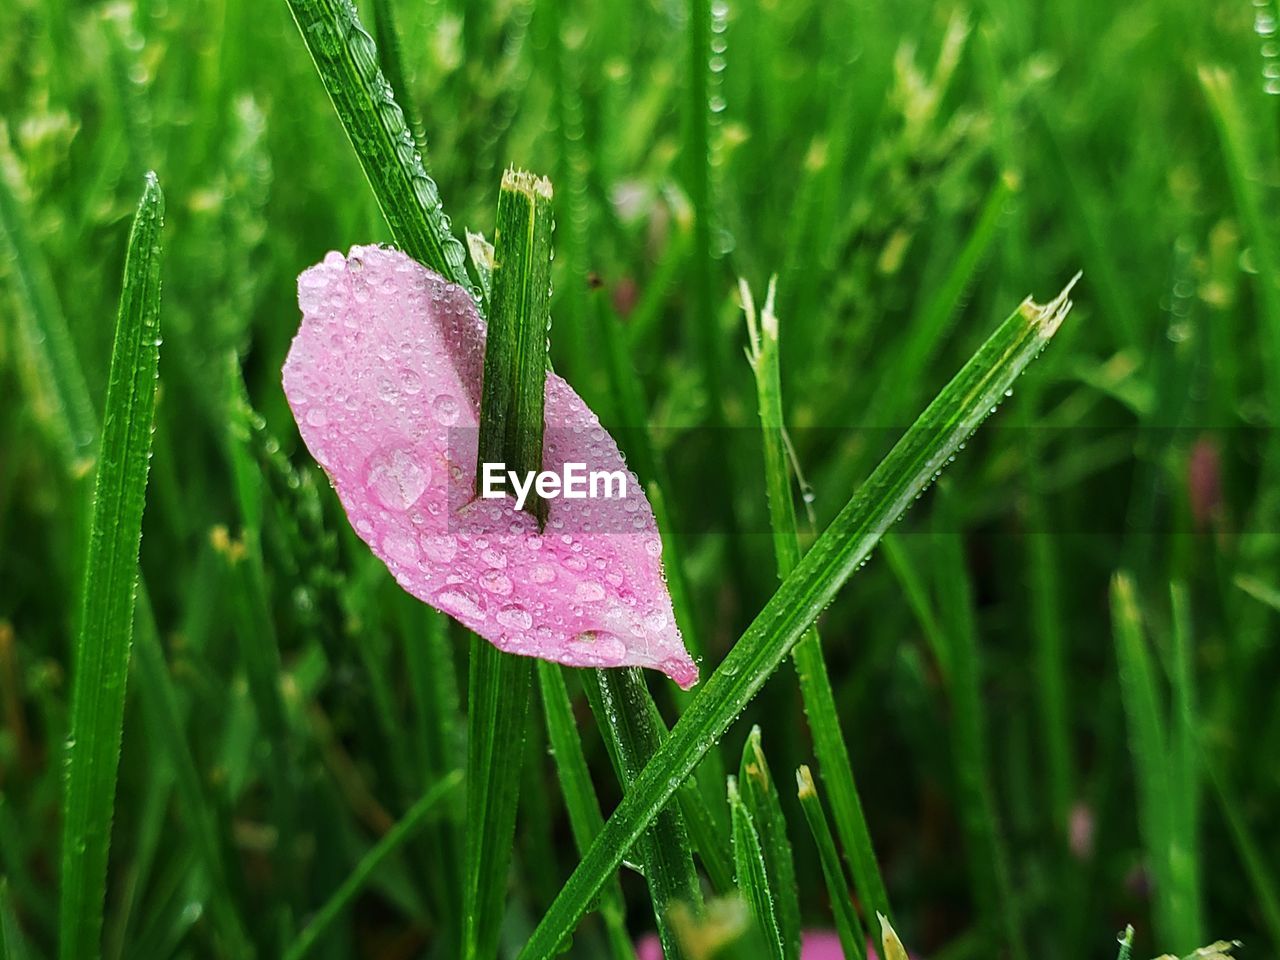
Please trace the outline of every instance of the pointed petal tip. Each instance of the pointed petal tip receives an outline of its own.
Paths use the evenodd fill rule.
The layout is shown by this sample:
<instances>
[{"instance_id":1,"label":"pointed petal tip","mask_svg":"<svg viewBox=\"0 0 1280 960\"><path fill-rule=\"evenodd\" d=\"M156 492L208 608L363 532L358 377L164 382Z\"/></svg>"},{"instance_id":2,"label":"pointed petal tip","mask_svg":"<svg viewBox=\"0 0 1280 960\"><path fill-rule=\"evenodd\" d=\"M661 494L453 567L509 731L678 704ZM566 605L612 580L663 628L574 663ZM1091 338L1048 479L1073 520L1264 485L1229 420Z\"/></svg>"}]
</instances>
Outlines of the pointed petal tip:
<instances>
[{"instance_id":1,"label":"pointed petal tip","mask_svg":"<svg viewBox=\"0 0 1280 960\"><path fill-rule=\"evenodd\" d=\"M682 657L673 657L664 662L660 669L683 690L688 691L699 682L699 671L692 659L686 654Z\"/></svg>"}]
</instances>

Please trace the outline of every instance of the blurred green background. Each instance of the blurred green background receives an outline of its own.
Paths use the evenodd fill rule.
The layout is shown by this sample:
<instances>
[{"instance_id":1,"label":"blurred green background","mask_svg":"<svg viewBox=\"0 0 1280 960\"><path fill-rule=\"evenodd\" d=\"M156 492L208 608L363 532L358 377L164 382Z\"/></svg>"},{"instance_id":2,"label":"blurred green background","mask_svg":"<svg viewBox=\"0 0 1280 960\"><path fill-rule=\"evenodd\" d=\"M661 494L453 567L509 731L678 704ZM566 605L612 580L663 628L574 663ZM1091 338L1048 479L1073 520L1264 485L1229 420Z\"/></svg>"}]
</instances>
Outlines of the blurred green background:
<instances>
[{"instance_id":1,"label":"blurred green background","mask_svg":"<svg viewBox=\"0 0 1280 960\"><path fill-rule=\"evenodd\" d=\"M709 672L776 586L737 277L758 292L777 274L785 407L819 531L905 426L1024 295L1049 300L1078 269L1077 307L1050 350L825 616L823 637L863 802L904 940L922 957L1014 956L995 908L973 777L990 789L1022 939L1036 958L1110 957L1115 930L1133 921L1146 955L1238 936L1253 958L1280 953L1280 645L1280 445L1280 252L1274 215L1280 178L1280 45L1274 0L898 2L394 1L412 113L454 226L491 233L500 172L511 163L553 178L557 219L552 351L556 367L613 427L625 450L637 429L616 411L599 325L618 323L644 392ZM58 419L92 425L101 409L128 225L146 169L157 169L168 199L158 422L141 561L183 726L167 726L136 672L131 683L108 895L108 955L146 958L219 956L216 915L238 915L264 957L345 878L360 855L458 756L458 688L465 690L465 644L398 589L356 538L295 433L278 374L297 321L295 276L329 251L390 236L283 0L14 1L0 12L0 875L33 956L51 955L55 941L60 752L67 725L67 659L79 589L91 468ZM386 866L314 955L401 957L450 955L453 810ZM1184 909L1161 922L1131 745L1112 620L1143 631L1169 736L1194 745L1198 761L1167 785ZM532 728L504 942L517 948L576 862L543 734ZM782 669L725 741L731 759L756 720L780 780L812 757L793 675ZM249 429L264 483L261 529L235 506L228 423ZM246 675L245 643L279 651L285 716L264 732ZM802 819L785 789L807 923L830 926L825 888ZM981 703L958 703L944 664L964 636L980 650ZM196 851L202 822L227 846L232 877L208 876ZM580 724L606 810L618 791L587 713ZM198 765L198 805L170 762L172 737L185 741ZM648 926L642 880L623 871L634 930ZM244 524L261 544L259 577L243 573ZM596 957L597 921L586 921L573 955ZM238 357L257 418L247 417L231 372ZM979 730L983 767L956 743ZM659 704L676 714L669 683L653 680ZM705 45L689 18L706 16Z\"/></svg>"}]
</instances>

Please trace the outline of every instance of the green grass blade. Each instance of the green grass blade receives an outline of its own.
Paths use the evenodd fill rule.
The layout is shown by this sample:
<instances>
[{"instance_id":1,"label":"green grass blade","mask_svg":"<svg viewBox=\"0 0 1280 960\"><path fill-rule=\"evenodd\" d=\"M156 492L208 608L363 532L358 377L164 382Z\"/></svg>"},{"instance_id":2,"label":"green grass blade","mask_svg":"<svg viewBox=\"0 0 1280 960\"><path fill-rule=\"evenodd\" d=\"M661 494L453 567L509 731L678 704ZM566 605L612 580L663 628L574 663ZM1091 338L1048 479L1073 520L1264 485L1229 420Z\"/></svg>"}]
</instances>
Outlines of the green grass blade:
<instances>
[{"instance_id":1,"label":"green grass blade","mask_svg":"<svg viewBox=\"0 0 1280 960\"><path fill-rule=\"evenodd\" d=\"M1234 577L1234 585L1251 597L1275 611L1280 612L1280 590L1254 577L1243 574Z\"/></svg>"},{"instance_id":2,"label":"green grass blade","mask_svg":"<svg viewBox=\"0 0 1280 960\"><path fill-rule=\"evenodd\" d=\"M155 407L159 356L160 234L163 218L163 195L154 174L149 173L130 234L112 356L86 566L78 636L75 643L70 733L67 741L60 908L60 956L67 960L89 960L100 955L107 868L121 741L144 505Z\"/></svg>"},{"instance_id":3,"label":"green grass blade","mask_svg":"<svg viewBox=\"0 0 1280 960\"><path fill-rule=\"evenodd\" d=\"M824 810L808 766L801 766L797 771L798 798L819 854L820 863L832 905L837 933L846 958L853 960L865 960L865 936L851 901L847 883Z\"/></svg>"},{"instance_id":4,"label":"green grass blade","mask_svg":"<svg viewBox=\"0 0 1280 960\"><path fill-rule=\"evenodd\" d=\"M537 472L542 468L547 333L550 321L548 293L551 279L552 191L549 181L521 171L509 170L503 175L497 213L495 268L493 272L489 328L485 351L478 456L479 463L503 463L508 470ZM546 522L547 504L543 498L532 492L524 508L537 517L540 526ZM477 486L481 481L482 471L477 471Z\"/></svg>"},{"instance_id":5,"label":"green grass blade","mask_svg":"<svg viewBox=\"0 0 1280 960\"><path fill-rule=\"evenodd\" d=\"M787 960L800 960L801 920L798 888L793 857L777 787L764 755L760 728L756 726L751 731L744 746L737 782L737 794L760 846L778 939L783 957ZM738 827L735 820L735 858L738 852L736 841ZM741 885L742 867L739 863L738 874Z\"/></svg>"},{"instance_id":6,"label":"green grass blade","mask_svg":"<svg viewBox=\"0 0 1280 960\"><path fill-rule=\"evenodd\" d=\"M1190 600L1186 586L1176 581L1170 585L1172 654L1171 685L1172 700L1171 707L1169 772L1170 786L1168 801L1174 825L1169 854L1172 909L1180 919L1180 934L1191 945L1205 942L1200 884L1201 866L1199 827L1202 785L1198 754L1198 732L1200 728L1194 672L1194 656Z\"/></svg>"},{"instance_id":7,"label":"green grass blade","mask_svg":"<svg viewBox=\"0 0 1280 960\"><path fill-rule=\"evenodd\" d=\"M281 857L278 863L289 904L276 904L274 908L300 910L301 879L296 851L300 814L297 750L281 685L283 670L276 625L272 614L262 552L263 477L252 449L254 425L260 419L250 405L235 357L227 358L225 412L228 428L226 440L236 502L242 526L239 539L219 544L218 554L223 562L230 625L238 644L251 699L262 731L271 746L272 762L262 765L274 806L274 818L280 832Z\"/></svg>"},{"instance_id":8,"label":"green grass blade","mask_svg":"<svg viewBox=\"0 0 1280 960\"><path fill-rule=\"evenodd\" d=\"M360 860L347 878L324 903L298 937L283 954L285 960L300 960L311 952L335 921L365 887L377 869L386 859L406 845L437 807L461 782L461 771L454 771L432 785L378 841Z\"/></svg>"},{"instance_id":9,"label":"green grass blade","mask_svg":"<svg viewBox=\"0 0 1280 960\"><path fill-rule=\"evenodd\" d=\"M549 742L575 843L580 855L585 853L603 827L604 820L573 715L563 667L539 660L537 670ZM606 886L601 897L600 910L605 927L611 956L616 960L635 960L635 953L626 929L625 908L620 885L615 882Z\"/></svg>"},{"instance_id":10,"label":"green grass blade","mask_svg":"<svg viewBox=\"0 0 1280 960\"><path fill-rule=\"evenodd\" d=\"M506 900L507 876L514 836L531 678L531 660L501 652L489 642L473 635L470 644L470 673L468 715L467 820L463 906L464 957L470 960L496 957L498 934Z\"/></svg>"},{"instance_id":11,"label":"green grass blade","mask_svg":"<svg viewBox=\"0 0 1280 960\"><path fill-rule=\"evenodd\" d=\"M927 408L845 506L766 605L692 701L658 753L642 771L592 847L532 935L521 955L525 958L547 956L568 936L610 873L706 751L716 742L874 547L879 538L939 472L953 453L995 408L1014 381L1057 331L1070 306L1066 290L1045 307L1025 301L994 333Z\"/></svg>"},{"instance_id":12,"label":"green grass blade","mask_svg":"<svg viewBox=\"0 0 1280 960\"><path fill-rule=\"evenodd\" d=\"M541 470L552 225L550 183L527 173L510 170L503 176L498 202L495 264L481 403L477 479L485 462L499 462L520 473ZM466 873L463 895L463 958L485 960L496 957L518 804L532 668L531 659L503 653L487 641L473 635L470 646L471 664L468 707L467 811ZM540 500L529 506L542 523L546 505Z\"/></svg>"},{"instance_id":13,"label":"green grass blade","mask_svg":"<svg viewBox=\"0 0 1280 960\"><path fill-rule=\"evenodd\" d=\"M351 0L288 0L293 16L343 126L350 139L396 242L410 255L455 283L471 288L466 269L466 249L453 235L434 181L428 176L425 164L391 88L379 68L377 46L362 25Z\"/></svg>"},{"instance_id":14,"label":"green grass blade","mask_svg":"<svg viewBox=\"0 0 1280 960\"><path fill-rule=\"evenodd\" d=\"M1225 781L1217 763L1208 752L1202 750L1201 761L1204 765L1256 899L1257 906L1274 951L1280 951L1280 877L1276 872L1274 857L1264 850L1244 814L1234 792Z\"/></svg>"},{"instance_id":15,"label":"green grass blade","mask_svg":"<svg viewBox=\"0 0 1280 960\"><path fill-rule=\"evenodd\" d=\"M1138 798L1138 820L1153 883L1155 927L1161 941L1182 947L1178 933L1180 922L1172 910L1169 862L1169 853L1173 837L1169 800L1168 739L1153 668L1147 648L1134 582L1125 572L1113 576L1111 587L1112 619L1121 693L1129 731L1129 741Z\"/></svg>"},{"instance_id":16,"label":"green grass blade","mask_svg":"<svg viewBox=\"0 0 1280 960\"><path fill-rule=\"evenodd\" d=\"M693 241L689 306L690 318L685 328L693 328L695 348L700 351L703 373L713 426L724 423L715 292L716 262L712 231L711 165L713 161L710 139L711 123L709 96L711 41L711 0L688 0L688 84L686 100L684 161L687 187L693 210Z\"/></svg>"},{"instance_id":17,"label":"green grass blade","mask_svg":"<svg viewBox=\"0 0 1280 960\"><path fill-rule=\"evenodd\" d=\"M789 953L779 921L769 870L760 838L751 812L742 800L735 777L731 776L727 779L734 854L738 889L745 900L770 957L774 960L782 960L795 954Z\"/></svg>"},{"instance_id":18,"label":"green grass blade","mask_svg":"<svg viewBox=\"0 0 1280 960\"><path fill-rule=\"evenodd\" d=\"M159 747L166 752L175 776L176 791L184 812L183 820L191 834L197 854L202 860L212 891L209 901L209 911L221 941L220 948L230 958L252 957L253 949L237 908L243 903L242 892L235 888L230 840L220 828L219 812L206 795L197 764L185 735L185 725L154 621L154 616L144 587L140 587L135 662L140 700L145 713L149 713L152 728L161 732Z\"/></svg>"},{"instance_id":19,"label":"green grass blade","mask_svg":"<svg viewBox=\"0 0 1280 960\"><path fill-rule=\"evenodd\" d=\"M425 129L414 103L405 72L401 41L396 21L393 0L373 0L373 22L381 69L403 114L415 144L424 155L423 164L425 168L426 146Z\"/></svg>"},{"instance_id":20,"label":"green grass blade","mask_svg":"<svg viewBox=\"0 0 1280 960\"><path fill-rule=\"evenodd\" d=\"M830 794L836 824L857 888L872 911L889 915L888 899L859 797L817 628L810 628L792 652L820 772ZM757 323L754 303L745 282L739 285L751 339L749 356L757 384L757 399L763 437L768 503L778 577L785 580L800 562L801 554L793 495L792 474L787 449L781 397L778 321L773 309L774 285L771 281L767 299Z\"/></svg>"},{"instance_id":21,"label":"green grass blade","mask_svg":"<svg viewBox=\"0 0 1280 960\"><path fill-rule=\"evenodd\" d=\"M608 669L583 673L584 687L625 792L630 791L639 772L659 749L666 732L649 695L639 668ZM677 804L669 804L657 813L652 824L638 839L636 846L644 870L659 935L665 955L673 960L684 956L670 919L672 907L681 905L697 914L701 908L701 896L694 868L685 818Z\"/></svg>"},{"instance_id":22,"label":"green grass blade","mask_svg":"<svg viewBox=\"0 0 1280 960\"><path fill-rule=\"evenodd\" d=\"M1201 66L1199 78L1219 134L1225 163L1236 205L1252 253L1261 302L1261 324L1265 345L1264 350L1270 391L1280 391L1280 256L1266 209L1267 205L1259 187L1262 182L1251 125L1244 115L1232 77L1224 69Z\"/></svg>"},{"instance_id":23,"label":"green grass blade","mask_svg":"<svg viewBox=\"0 0 1280 960\"><path fill-rule=\"evenodd\" d=\"M28 960L30 953L14 912L9 893L7 879L0 876L0 960Z\"/></svg>"},{"instance_id":24,"label":"green grass blade","mask_svg":"<svg viewBox=\"0 0 1280 960\"><path fill-rule=\"evenodd\" d=\"M93 445L98 432L95 412L67 322L60 308L45 259L30 238L27 208L20 195L20 170L5 133L0 131L0 258L7 261L16 296L18 330L26 357L20 368L35 410L48 429L70 473L81 476L92 465Z\"/></svg>"},{"instance_id":25,"label":"green grass blade","mask_svg":"<svg viewBox=\"0 0 1280 960\"><path fill-rule=\"evenodd\" d=\"M1013 958L1027 957L1025 935L1011 876L1010 859L997 808L988 740L987 713L983 698L984 666L980 648L972 585L950 496L941 497L937 514L943 528L933 534L931 553L934 559L940 611L950 646L952 738L962 819L968 845L975 899L994 941L997 931Z\"/></svg>"}]
</instances>

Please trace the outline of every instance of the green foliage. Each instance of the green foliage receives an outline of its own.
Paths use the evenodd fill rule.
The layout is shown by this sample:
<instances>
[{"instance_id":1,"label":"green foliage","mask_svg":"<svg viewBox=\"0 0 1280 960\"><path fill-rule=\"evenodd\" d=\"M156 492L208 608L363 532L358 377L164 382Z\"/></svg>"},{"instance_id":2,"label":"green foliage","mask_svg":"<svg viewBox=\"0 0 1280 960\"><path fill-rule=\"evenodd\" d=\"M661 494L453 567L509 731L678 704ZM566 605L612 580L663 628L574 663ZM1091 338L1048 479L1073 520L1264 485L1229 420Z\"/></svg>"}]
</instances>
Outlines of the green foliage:
<instances>
[{"instance_id":1,"label":"green foliage","mask_svg":"<svg viewBox=\"0 0 1280 960\"><path fill-rule=\"evenodd\" d=\"M67 959L100 957L109 852L112 830L138 576L138 558L150 460L158 375L160 336L160 236L165 204L156 175L148 174L129 237L105 409L74 658L63 817L59 955Z\"/></svg>"},{"instance_id":2,"label":"green foliage","mask_svg":"<svg viewBox=\"0 0 1280 960\"><path fill-rule=\"evenodd\" d=\"M66 885L94 902L74 926L108 958L278 957L319 931L309 956L462 955L467 925L505 960L524 949L566 877L574 880L533 946L633 960L635 938L656 928L643 837L657 835L677 883L706 897L670 919L684 952L744 956L751 912L737 895L725 774L734 773L766 864L780 931L840 926L854 954L888 914L918 957L1009 956L1014 923L1037 960L1095 957L1128 919L1136 958L1238 936L1258 955L1280 952L1280 787L1273 758L1279 737L1280 445L1274 441L1280 381L1280 130L1274 0L1252 4L994 0L980 5L532 0L489 3L317 0L97 4L17 0L0 10L0 957L57 956L62 845L66 739L83 725L84 582L112 583L111 686L100 685L105 763L91 814L106 884ZM655 506L677 620L704 678L689 694L646 672L616 692L648 730L632 744L631 779L611 768L617 728L593 723L577 672L537 666L542 710L516 711L533 681L475 686L463 632L401 591L359 540L293 427L278 373L297 323L295 277L330 249L389 241L490 301L492 253L463 233L495 239L497 184L510 165L547 172L556 187L550 360L604 419ZM909 424L988 335L990 318L1083 268L1078 314L950 464L941 488L879 512L892 531L856 578L818 559L850 532L841 512ZM136 601L123 606L136 564L89 561L93 479L112 428L112 324L141 174L154 167L165 185L163 378L157 392ZM745 772L757 724L775 776L811 763L830 842L807 829L814 806L781 789L776 812ZM498 754L522 799L511 828L471 836L490 761L467 769L470 755ZM762 293L773 274L778 336L745 366L737 277ZM795 880L769 865L777 811L785 823ZM492 849L484 882L468 883L467 841ZM687 842L653 827L680 821Z\"/></svg>"}]
</instances>

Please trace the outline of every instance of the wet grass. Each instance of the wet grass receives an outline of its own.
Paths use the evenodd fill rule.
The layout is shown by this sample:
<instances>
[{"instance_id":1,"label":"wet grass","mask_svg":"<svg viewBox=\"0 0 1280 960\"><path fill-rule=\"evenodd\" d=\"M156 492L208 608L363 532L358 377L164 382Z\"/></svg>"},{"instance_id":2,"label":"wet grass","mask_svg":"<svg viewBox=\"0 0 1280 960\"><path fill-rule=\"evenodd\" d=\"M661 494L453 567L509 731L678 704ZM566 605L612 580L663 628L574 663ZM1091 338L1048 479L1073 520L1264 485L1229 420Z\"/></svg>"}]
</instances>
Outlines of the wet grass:
<instances>
[{"instance_id":1,"label":"wet grass","mask_svg":"<svg viewBox=\"0 0 1280 960\"><path fill-rule=\"evenodd\" d=\"M921 957L1109 957L1129 921L1135 957L1240 937L1250 957L1280 952L1278 833L1280 502L1277 198L1280 146L1275 4L993 2L977 7L795 3L369 2L355 16L343 0L84 5L23 0L0 11L0 621L0 957L221 957L478 956L543 956L572 934L571 956L629 958L629 939L656 928L653 903L698 875L706 912L670 914L669 941L724 921L724 897L742 891L761 956L793 956L796 926L836 928L858 947L881 911ZM297 322L295 277L330 249L386 240L461 283L489 282L468 264L463 228L493 237L501 173L510 165L549 173L555 185L551 361L607 422L650 492L663 530L676 613L704 679L689 696L659 677L602 677L540 665L528 715L504 742L514 814L509 867L467 877L480 775L465 772L487 696L461 630L403 594L358 540L298 438L280 388L280 366ZM112 431L131 423L111 365L122 276L143 173L154 168L166 190L163 347L141 541L141 599L97 626L79 598L126 595L134 565L100 559L112 494L93 484ZM1048 349L1019 302L1032 291L1047 300L1080 268L1075 309ZM113 736L121 736L118 781L93 774L92 803L74 757L93 743L114 770ZM760 293L777 274L776 295L749 338L738 279ZM121 492L147 478L145 447L131 443ZM814 767L799 800L789 784L801 763ZM111 663L77 669L96 641ZM113 702L86 714L95 689Z\"/></svg>"}]
</instances>

